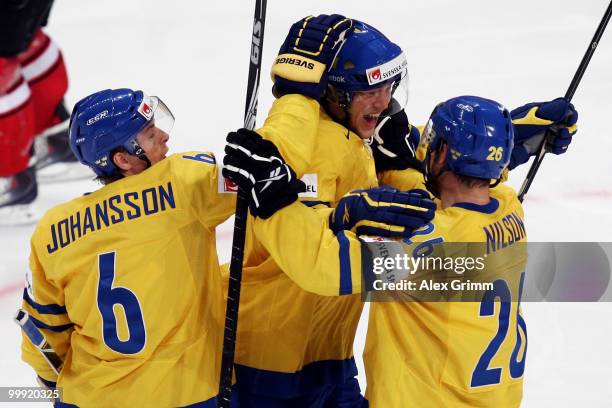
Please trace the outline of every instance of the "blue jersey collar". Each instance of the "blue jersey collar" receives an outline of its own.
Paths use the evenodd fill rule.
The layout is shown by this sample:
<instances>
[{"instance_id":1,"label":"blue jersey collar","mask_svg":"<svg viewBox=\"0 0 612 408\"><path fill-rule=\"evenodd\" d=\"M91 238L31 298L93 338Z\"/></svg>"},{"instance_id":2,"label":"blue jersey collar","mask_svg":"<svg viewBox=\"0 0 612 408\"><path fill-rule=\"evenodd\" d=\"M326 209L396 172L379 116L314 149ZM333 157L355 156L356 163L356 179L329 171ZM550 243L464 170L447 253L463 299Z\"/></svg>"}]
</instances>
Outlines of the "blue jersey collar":
<instances>
[{"instance_id":1,"label":"blue jersey collar","mask_svg":"<svg viewBox=\"0 0 612 408\"><path fill-rule=\"evenodd\" d=\"M452 207L457 207L462 208L468 210L475 211L487 214L491 214L495 212L499 207L499 202L494 198L490 196L490 202L486 204L482 205L466 202L462 202L453 204Z\"/></svg>"}]
</instances>

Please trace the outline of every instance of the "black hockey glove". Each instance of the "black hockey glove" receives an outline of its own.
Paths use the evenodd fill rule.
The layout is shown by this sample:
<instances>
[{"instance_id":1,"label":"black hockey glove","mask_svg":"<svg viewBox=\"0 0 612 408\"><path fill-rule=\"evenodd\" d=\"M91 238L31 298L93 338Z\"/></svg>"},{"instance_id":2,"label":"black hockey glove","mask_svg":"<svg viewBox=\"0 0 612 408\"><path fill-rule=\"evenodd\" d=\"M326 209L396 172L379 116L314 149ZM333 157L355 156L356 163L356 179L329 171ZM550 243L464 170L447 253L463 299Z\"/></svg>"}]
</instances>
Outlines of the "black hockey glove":
<instances>
[{"instance_id":1,"label":"black hockey glove","mask_svg":"<svg viewBox=\"0 0 612 408\"><path fill-rule=\"evenodd\" d=\"M384 117L376 128L373 138L372 149L377 173L388 170L402 170L408 168L413 168L421 171L421 164L415 157L415 152L419 142L419 133L417 128L412 126L409 122L405 111L402 110L392 115Z\"/></svg>"},{"instance_id":2,"label":"black hockey glove","mask_svg":"<svg viewBox=\"0 0 612 408\"><path fill-rule=\"evenodd\" d=\"M273 91L275 96L279 97L286 94L301 94L319 100L323 95L327 87L327 73L348 32L353 26L352 20L337 14L328 15L322 14L318 16L308 16L293 24L273 64L271 72L274 83Z\"/></svg>"},{"instance_id":3,"label":"black hockey glove","mask_svg":"<svg viewBox=\"0 0 612 408\"><path fill-rule=\"evenodd\" d=\"M423 226L433 219L436 206L426 191L417 189L404 192L389 188L376 188L367 190L355 190L343 197L338 203L330 217L330 227L335 234L342 230L350 230L359 235L368 235L390 237L410 237L415 230Z\"/></svg>"},{"instance_id":4,"label":"black hockey glove","mask_svg":"<svg viewBox=\"0 0 612 408\"><path fill-rule=\"evenodd\" d=\"M280 209L296 201L299 193L306 190L305 184L297 178L290 166L286 164L275 145L271 142L263 139L256 132L246 129L240 129L236 132L230 132L226 139L228 143L225 148L224 166L222 171L222 175L249 192L250 198L249 205L252 215L267 219Z\"/></svg>"}]
</instances>

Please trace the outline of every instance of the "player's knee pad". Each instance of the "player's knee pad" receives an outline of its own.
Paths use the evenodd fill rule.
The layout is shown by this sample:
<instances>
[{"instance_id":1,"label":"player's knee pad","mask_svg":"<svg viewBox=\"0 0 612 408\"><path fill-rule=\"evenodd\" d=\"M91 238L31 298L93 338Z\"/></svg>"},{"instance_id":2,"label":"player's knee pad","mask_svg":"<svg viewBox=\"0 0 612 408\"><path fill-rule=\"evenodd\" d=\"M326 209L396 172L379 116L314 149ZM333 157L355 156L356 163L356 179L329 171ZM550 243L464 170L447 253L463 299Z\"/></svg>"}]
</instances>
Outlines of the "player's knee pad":
<instances>
[{"instance_id":1,"label":"player's knee pad","mask_svg":"<svg viewBox=\"0 0 612 408\"><path fill-rule=\"evenodd\" d=\"M32 93L32 100L35 112L35 133L39 133L61 121L55 114L57 108L67 91L68 83L66 70L61 52L57 46L43 31L39 30L34 37L28 49L18 56L25 78L28 82Z\"/></svg>"},{"instance_id":2,"label":"player's knee pad","mask_svg":"<svg viewBox=\"0 0 612 408\"><path fill-rule=\"evenodd\" d=\"M0 177L13 175L22 171L27 167L30 156L31 147L34 137L34 111L29 86L23 77L18 63L14 60L0 58Z\"/></svg>"}]
</instances>

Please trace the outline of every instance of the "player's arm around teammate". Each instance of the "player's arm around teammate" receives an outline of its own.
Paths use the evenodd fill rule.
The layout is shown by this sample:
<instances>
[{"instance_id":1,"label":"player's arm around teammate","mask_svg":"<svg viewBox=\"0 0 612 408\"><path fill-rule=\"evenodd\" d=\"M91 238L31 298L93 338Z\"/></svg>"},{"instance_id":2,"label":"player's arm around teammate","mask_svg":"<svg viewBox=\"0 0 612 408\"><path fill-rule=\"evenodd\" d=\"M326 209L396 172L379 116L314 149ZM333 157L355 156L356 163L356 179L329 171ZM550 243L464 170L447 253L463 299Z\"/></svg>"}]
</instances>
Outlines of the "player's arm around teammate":
<instances>
[{"instance_id":1,"label":"player's arm around teammate","mask_svg":"<svg viewBox=\"0 0 612 408\"><path fill-rule=\"evenodd\" d=\"M407 237L431 220L435 205L424 191L401 192L391 189L355 190L340 200L335 209L312 209L296 201L299 193L305 186L285 162L273 143L263 139L254 132L243 129L228 135L223 174L241 187L250 192L250 212L258 218L254 221L255 234L281 268L301 287L305 290L322 295L334 296L362 292L362 272L361 249L357 235L367 235L391 237ZM300 253L294 251L296 235L300 237Z\"/></svg>"}]
</instances>

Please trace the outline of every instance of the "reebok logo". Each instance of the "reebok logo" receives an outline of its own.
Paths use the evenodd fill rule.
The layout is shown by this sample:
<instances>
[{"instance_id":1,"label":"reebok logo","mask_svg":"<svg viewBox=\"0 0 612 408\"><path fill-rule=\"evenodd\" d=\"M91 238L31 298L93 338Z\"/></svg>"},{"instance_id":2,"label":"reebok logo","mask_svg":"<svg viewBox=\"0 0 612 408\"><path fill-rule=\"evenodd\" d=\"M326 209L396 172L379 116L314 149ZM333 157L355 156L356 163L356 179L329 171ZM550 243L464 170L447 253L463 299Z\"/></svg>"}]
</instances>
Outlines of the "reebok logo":
<instances>
[{"instance_id":1,"label":"reebok logo","mask_svg":"<svg viewBox=\"0 0 612 408\"><path fill-rule=\"evenodd\" d=\"M270 173L270 177L266 179L259 180L258 182L266 182L266 183L260 190L260 192L262 192L268 188L272 183L274 181L276 181L281 179L285 176L285 172L281 173L281 169L285 167L283 165L282 167L278 167L271 171Z\"/></svg>"},{"instance_id":2,"label":"reebok logo","mask_svg":"<svg viewBox=\"0 0 612 408\"><path fill-rule=\"evenodd\" d=\"M345 208L344 210L345 212L343 216L343 222L344 224L348 224L350 220L349 211L349 209L348 204L345 204Z\"/></svg>"}]
</instances>

